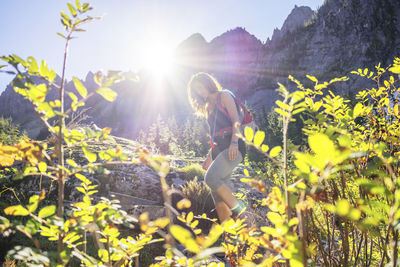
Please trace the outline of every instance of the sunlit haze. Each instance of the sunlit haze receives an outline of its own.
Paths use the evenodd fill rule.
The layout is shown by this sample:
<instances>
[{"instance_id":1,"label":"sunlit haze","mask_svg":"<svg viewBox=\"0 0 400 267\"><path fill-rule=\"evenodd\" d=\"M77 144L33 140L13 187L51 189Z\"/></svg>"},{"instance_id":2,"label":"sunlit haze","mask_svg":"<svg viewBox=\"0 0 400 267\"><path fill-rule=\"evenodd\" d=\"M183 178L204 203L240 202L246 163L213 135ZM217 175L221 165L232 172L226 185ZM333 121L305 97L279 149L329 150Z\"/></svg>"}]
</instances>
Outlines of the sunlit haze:
<instances>
[{"instance_id":1,"label":"sunlit haze","mask_svg":"<svg viewBox=\"0 0 400 267\"><path fill-rule=\"evenodd\" d=\"M254 35L264 43L272 35L274 28L280 28L294 6L308 5L315 10L322 4L324 0L295 0L275 1L255 0L250 2L241 0L227 1L206 0L202 1L190 1L176 0L166 1L148 0L116 1L98 0L89 2L95 7L89 14L95 16L103 16L102 20L92 22L84 26L87 32L76 34L77 39L72 40L68 59L66 76L68 80L75 76L84 79L88 71L111 70L134 71L143 68L148 68L158 75L164 75L171 70L170 65L171 55L173 48L193 34L198 33L202 34L207 42L229 30L238 27L244 27L249 33ZM60 11L67 12L66 1L31 0L1 0L0 5L0 55L8 55L14 53L24 58L32 56L39 60L45 59L51 68L60 74L63 55L64 40L55 33L64 31L59 19ZM2 92L13 76L0 73L0 92Z\"/></svg>"}]
</instances>

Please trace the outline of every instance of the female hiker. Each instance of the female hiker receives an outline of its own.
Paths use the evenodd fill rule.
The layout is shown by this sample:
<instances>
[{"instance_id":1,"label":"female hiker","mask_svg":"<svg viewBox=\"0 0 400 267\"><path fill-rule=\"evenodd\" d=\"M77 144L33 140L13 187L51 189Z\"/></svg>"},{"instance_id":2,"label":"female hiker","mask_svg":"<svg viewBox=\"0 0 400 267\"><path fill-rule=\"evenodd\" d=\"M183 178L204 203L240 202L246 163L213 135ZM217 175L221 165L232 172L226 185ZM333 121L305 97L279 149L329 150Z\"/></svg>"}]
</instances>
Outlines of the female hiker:
<instances>
[{"instance_id":1,"label":"female hiker","mask_svg":"<svg viewBox=\"0 0 400 267\"><path fill-rule=\"evenodd\" d=\"M239 131L239 115L235 101L229 90L223 89L214 76L204 72L199 72L191 77L187 87L188 91L189 101L196 115L204 116L207 120L210 127L212 147L208 154L206 159L203 164L203 169L207 170L205 177L205 182L210 188L218 216L221 223L231 217L236 218L242 210L246 207L244 202L236 198L228 184L232 171L239 163L243 161L246 151L246 147L244 141L236 136ZM229 117L219 110L217 104L217 100L227 111ZM226 131L220 136L213 136L214 133L221 132L221 129L231 127L231 131Z\"/></svg>"}]
</instances>

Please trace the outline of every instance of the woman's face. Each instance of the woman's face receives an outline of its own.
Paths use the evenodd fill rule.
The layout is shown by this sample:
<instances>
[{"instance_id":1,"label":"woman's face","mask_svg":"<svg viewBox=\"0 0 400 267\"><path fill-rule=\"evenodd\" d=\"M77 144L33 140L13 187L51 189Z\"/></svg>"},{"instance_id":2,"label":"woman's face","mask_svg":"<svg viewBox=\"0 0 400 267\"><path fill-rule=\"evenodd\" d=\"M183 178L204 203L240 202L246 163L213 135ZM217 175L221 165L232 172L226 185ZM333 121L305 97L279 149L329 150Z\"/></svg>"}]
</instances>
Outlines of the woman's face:
<instances>
[{"instance_id":1,"label":"woman's face","mask_svg":"<svg viewBox=\"0 0 400 267\"><path fill-rule=\"evenodd\" d=\"M206 87L202 84L199 83L195 85L194 84L193 88L197 94L198 94L204 99L206 99L209 93Z\"/></svg>"}]
</instances>

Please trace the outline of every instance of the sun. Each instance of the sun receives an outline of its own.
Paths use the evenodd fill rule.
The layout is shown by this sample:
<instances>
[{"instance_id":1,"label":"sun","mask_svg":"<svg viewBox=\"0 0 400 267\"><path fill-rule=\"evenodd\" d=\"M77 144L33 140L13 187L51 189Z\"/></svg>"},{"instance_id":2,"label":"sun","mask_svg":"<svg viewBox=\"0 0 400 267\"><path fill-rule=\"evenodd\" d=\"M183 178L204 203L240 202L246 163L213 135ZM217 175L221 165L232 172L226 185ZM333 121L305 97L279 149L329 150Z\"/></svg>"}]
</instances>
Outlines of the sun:
<instances>
[{"instance_id":1,"label":"sun","mask_svg":"<svg viewBox=\"0 0 400 267\"><path fill-rule=\"evenodd\" d=\"M165 44L161 43L157 43L153 42L153 43L146 45L142 50L142 61L143 67L155 75L155 76L160 77L166 76L172 74L174 66L174 60L173 49L169 46Z\"/></svg>"}]
</instances>

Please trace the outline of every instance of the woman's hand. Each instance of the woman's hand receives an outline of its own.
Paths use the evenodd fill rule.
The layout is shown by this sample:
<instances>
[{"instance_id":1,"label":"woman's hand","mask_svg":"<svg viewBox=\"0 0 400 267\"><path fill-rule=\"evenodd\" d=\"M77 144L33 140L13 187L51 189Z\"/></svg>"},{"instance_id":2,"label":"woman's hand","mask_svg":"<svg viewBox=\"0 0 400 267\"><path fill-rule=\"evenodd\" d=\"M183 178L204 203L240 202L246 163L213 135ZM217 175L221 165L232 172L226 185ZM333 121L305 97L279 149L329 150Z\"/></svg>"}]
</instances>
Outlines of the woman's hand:
<instances>
[{"instance_id":1,"label":"woman's hand","mask_svg":"<svg viewBox=\"0 0 400 267\"><path fill-rule=\"evenodd\" d=\"M202 168L205 170L207 170L210 165L211 165L212 161L211 155L209 154L206 159L203 163Z\"/></svg>"},{"instance_id":2,"label":"woman's hand","mask_svg":"<svg viewBox=\"0 0 400 267\"><path fill-rule=\"evenodd\" d=\"M238 154L238 144L232 143L231 143L229 147L228 156L229 154L229 159L232 160L236 159L236 158Z\"/></svg>"}]
</instances>

